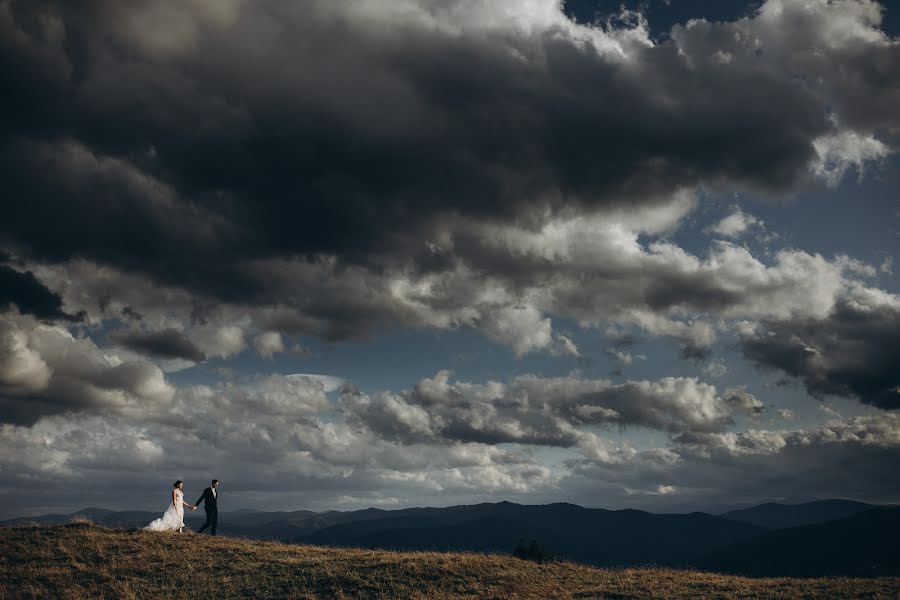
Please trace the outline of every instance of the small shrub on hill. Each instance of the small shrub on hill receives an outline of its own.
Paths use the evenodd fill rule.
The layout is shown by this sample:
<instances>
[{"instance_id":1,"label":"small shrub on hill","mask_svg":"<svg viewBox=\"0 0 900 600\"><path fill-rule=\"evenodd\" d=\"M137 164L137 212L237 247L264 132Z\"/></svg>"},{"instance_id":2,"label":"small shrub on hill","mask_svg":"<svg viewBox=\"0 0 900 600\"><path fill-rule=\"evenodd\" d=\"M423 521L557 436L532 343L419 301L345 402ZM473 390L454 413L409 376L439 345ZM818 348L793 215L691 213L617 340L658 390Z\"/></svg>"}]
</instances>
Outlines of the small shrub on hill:
<instances>
[{"instance_id":1,"label":"small shrub on hill","mask_svg":"<svg viewBox=\"0 0 900 600\"><path fill-rule=\"evenodd\" d=\"M553 554L548 551L540 545L537 541L533 539L528 542L522 537L519 541L513 552L513 556L522 559L527 560L541 564L553 562L554 558Z\"/></svg>"}]
</instances>

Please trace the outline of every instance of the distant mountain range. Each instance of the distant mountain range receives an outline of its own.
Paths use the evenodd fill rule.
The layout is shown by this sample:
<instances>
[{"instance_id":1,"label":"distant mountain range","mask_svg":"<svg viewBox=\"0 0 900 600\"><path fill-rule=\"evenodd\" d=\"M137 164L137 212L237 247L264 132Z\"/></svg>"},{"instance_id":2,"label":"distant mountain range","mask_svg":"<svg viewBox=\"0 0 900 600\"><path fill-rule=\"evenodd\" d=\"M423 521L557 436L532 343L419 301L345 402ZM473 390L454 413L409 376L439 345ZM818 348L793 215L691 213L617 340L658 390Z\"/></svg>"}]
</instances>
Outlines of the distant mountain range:
<instances>
[{"instance_id":1,"label":"distant mountain range","mask_svg":"<svg viewBox=\"0 0 900 600\"><path fill-rule=\"evenodd\" d=\"M791 505L771 502L745 509L729 511L720 515L725 518L761 526L771 529L781 529L826 522L849 517L873 508L873 505L864 503L846 500L819 500L796 505Z\"/></svg>"},{"instance_id":2,"label":"distant mountain range","mask_svg":"<svg viewBox=\"0 0 900 600\"><path fill-rule=\"evenodd\" d=\"M635 510L590 509L570 504L522 505L506 502L442 508L417 508L394 510L260 512L246 509L219 513L220 532L225 535L331 546L414 550L462 550L509 553L520 539L537 540L541 546L559 558L600 566L666 565L754 575L782 575L805 576L835 575L866 576L900 574L900 554L894 551L900 530L900 509L842 500L826 500L793 505L769 503L716 515L696 512L688 514L656 514ZM102 525L138 528L160 515L152 512L88 508L74 513L15 519L0 522L0 526L65 523L80 516ZM195 531L204 522L198 513L187 513L186 524Z\"/></svg>"}]
</instances>

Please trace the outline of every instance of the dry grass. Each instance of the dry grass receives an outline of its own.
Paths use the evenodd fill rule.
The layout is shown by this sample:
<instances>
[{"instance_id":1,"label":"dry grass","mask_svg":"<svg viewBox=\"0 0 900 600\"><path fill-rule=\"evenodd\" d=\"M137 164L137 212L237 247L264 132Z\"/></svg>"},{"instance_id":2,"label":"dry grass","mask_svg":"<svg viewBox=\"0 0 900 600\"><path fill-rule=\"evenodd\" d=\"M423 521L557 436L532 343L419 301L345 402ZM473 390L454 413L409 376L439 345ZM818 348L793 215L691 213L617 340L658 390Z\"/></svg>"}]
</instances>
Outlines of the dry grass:
<instances>
[{"instance_id":1,"label":"dry grass","mask_svg":"<svg viewBox=\"0 0 900 600\"><path fill-rule=\"evenodd\" d=\"M507 556L466 553L399 552L313 547L174 533L150 533L109 529L85 523L73 525L0 529L0 599L50 598L89 599L104 598L290 598L299 599L400 598L437 600L462 598L495 599L601 599L686 598L695 599L842 598L900 598L900 578L857 579L837 578L809 579L752 579L706 573L653 568L606 570L565 563L538 565Z\"/></svg>"}]
</instances>

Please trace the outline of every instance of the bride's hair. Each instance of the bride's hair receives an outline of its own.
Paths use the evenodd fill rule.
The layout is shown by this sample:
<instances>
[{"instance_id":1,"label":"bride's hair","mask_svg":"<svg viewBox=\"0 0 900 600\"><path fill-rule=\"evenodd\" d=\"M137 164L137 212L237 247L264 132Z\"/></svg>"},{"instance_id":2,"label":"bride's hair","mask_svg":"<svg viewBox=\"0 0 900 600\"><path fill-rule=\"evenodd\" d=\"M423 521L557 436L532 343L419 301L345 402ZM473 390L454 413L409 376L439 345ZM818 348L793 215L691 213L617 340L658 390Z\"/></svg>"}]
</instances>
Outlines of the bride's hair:
<instances>
[{"instance_id":1,"label":"bride's hair","mask_svg":"<svg viewBox=\"0 0 900 600\"><path fill-rule=\"evenodd\" d=\"M173 485L174 488L176 488L181 484L183 483L182 480L177 480Z\"/></svg>"}]
</instances>

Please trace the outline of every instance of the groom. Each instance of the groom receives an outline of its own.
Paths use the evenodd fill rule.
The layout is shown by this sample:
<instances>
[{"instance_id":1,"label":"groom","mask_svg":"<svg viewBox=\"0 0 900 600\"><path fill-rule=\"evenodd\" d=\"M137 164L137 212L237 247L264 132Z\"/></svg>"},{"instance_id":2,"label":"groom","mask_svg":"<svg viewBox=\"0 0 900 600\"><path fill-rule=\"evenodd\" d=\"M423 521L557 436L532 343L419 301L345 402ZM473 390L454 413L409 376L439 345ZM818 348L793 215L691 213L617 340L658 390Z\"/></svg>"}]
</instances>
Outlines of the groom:
<instances>
[{"instance_id":1,"label":"groom","mask_svg":"<svg viewBox=\"0 0 900 600\"><path fill-rule=\"evenodd\" d=\"M219 482L217 479L213 479L210 486L204 490L202 495L195 504L199 506L200 502L205 502L204 506L207 516L205 524L197 532L202 533L205 529L210 528L211 535L215 536L217 527L217 487Z\"/></svg>"}]
</instances>

